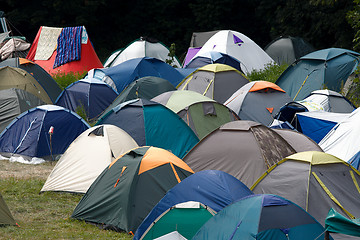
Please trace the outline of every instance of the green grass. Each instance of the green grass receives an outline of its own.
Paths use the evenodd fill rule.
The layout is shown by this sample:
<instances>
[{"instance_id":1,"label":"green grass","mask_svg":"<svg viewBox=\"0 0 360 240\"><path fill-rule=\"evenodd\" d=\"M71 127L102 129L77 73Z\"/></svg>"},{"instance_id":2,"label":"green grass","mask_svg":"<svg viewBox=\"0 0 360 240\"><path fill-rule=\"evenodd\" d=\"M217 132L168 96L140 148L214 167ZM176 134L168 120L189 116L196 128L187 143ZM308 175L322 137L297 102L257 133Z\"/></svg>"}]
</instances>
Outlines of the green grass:
<instances>
[{"instance_id":1,"label":"green grass","mask_svg":"<svg viewBox=\"0 0 360 240\"><path fill-rule=\"evenodd\" d=\"M64 89L72 83L76 81L84 78L87 73L86 71L82 72L74 72L76 73L71 72L66 74L64 73L59 73L52 75L52 76L56 82L57 82L61 89Z\"/></svg>"},{"instance_id":2,"label":"green grass","mask_svg":"<svg viewBox=\"0 0 360 240\"><path fill-rule=\"evenodd\" d=\"M280 65L280 66L276 64L268 64L263 70L255 71L256 70L253 71L249 74L247 76L250 81L258 81L262 80L271 82L275 83L275 82L279 77L288 67L288 65L286 64Z\"/></svg>"},{"instance_id":3,"label":"green grass","mask_svg":"<svg viewBox=\"0 0 360 240\"><path fill-rule=\"evenodd\" d=\"M0 176L0 192L19 226L6 226L0 228L0 239L133 239L130 235L109 230L102 230L94 225L70 218L74 209L83 195L77 194L51 192L39 193L45 181L45 177L28 177L22 178L11 176L6 177ZM1 163L2 165L13 164L10 168L15 169L20 164L10 163ZM40 166L27 166L30 168L42 167Z\"/></svg>"}]
</instances>

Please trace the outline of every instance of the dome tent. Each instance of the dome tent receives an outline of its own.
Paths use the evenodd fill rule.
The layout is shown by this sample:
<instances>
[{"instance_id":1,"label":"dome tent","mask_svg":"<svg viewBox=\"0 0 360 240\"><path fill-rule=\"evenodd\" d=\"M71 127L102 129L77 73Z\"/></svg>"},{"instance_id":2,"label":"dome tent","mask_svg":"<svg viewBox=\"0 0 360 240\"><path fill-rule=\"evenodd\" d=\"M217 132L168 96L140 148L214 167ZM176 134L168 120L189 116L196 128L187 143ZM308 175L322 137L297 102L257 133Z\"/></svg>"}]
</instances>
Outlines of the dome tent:
<instances>
[{"instance_id":1,"label":"dome tent","mask_svg":"<svg viewBox=\"0 0 360 240\"><path fill-rule=\"evenodd\" d=\"M173 154L163 149L154 147L140 147L129 151L112 162L97 178L75 208L71 217L75 219L82 220L102 225L106 225L105 227L134 233L141 222L156 204L165 194L171 188L194 172L180 159Z\"/></svg>"},{"instance_id":2,"label":"dome tent","mask_svg":"<svg viewBox=\"0 0 360 240\"><path fill-rule=\"evenodd\" d=\"M112 67L117 65L128 60L136 58L149 57L155 58L163 61L164 62L170 61L172 60L169 55L170 53L169 49L162 43L155 39L147 37L141 37L132 42L127 46L123 49L115 51L106 61L104 64L104 67ZM180 68L180 64L176 57L173 59L174 63L170 64Z\"/></svg>"},{"instance_id":3,"label":"dome tent","mask_svg":"<svg viewBox=\"0 0 360 240\"><path fill-rule=\"evenodd\" d=\"M222 104L238 89L245 85L249 81L244 74L232 67L224 64L209 64L197 69L184 79L177 85L177 89L182 90L189 90L197 92L214 100Z\"/></svg>"},{"instance_id":4,"label":"dome tent","mask_svg":"<svg viewBox=\"0 0 360 240\"><path fill-rule=\"evenodd\" d=\"M136 141L139 146L153 146L162 148L170 151L177 156L181 158L199 141L199 139L187 124L175 113L161 104L144 99L134 99L120 104L104 113L95 125L106 124L111 124L119 127L125 131Z\"/></svg>"},{"instance_id":5,"label":"dome tent","mask_svg":"<svg viewBox=\"0 0 360 240\"><path fill-rule=\"evenodd\" d=\"M0 67L7 66L13 67L15 68L19 68L26 71L27 72L37 80L44 89L49 96L50 100L51 98L51 103L54 103L61 92L61 89L57 83L51 76L48 72L47 72L39 65L27 59L23 58L11 58L1 62L0 63Z\"/></svg>"},{"instance_id":6,"label":"dome tent","mask_svg":"<svg viewBox=\"0 0 360 240\"><path fill-rule=\"evenodd\" d=\"M0 133L13 121L15 117L19 116L22 113L28 110L37 106L44 105L45 103L37 97L30 93L24 90L15 88L0 90Z\"/></svg>"},{"instance_id":7,"label":"dome tent","mask_svg":"<svg viewBox=\"0 0 360 240\"><path fill-rule=\"evenodd\" d=\"M101 114L115 99L119 94L107 84L104 82L94 78L85 78L87 79L82 79L75 82L66 87L61 93L54 104L61 106L75 112L82 108L86 114L87 120L92 121L96 120Z\"/></svg>"},{"instance_id":8,"label":"dome tent","mask_svg":"<svg viewBox=\"0 0 360 240\"><path fill-rule=\"evenodd\" d=\"M230 122L223 125L209 134L196 145L191 150L183 159L195 172L199 171L212 169L215 170L220 170L232 175L249 187L267 170L272 166L285 157L296 152L288 142L273 130L259 123L251 121L240 120Z\"/></svg>"},{"instance_id":9,"label":"dome tent","mask_svg":"<svg viewBox=\"0 0 360 240\"><path fill-rule=\"evenodd\" d=\"M85 193L101 172L114 160L122 154L138 146L134 140L123 130L113 125L100 125L88 129L79 135L66 150L54 167L48 177L40 192L49 191L73 192L80 193Z\"/></svg>"},{"instance_id":10,"label":"dome tent","mask_svg":"<svg viewBox=\"0 0 360 240\"><path fill-rule=\"evenodd\" d=\"M0 135L0 154L6 157L20 156L26 159L38 158L42 158L46 160L55 160L59 155L63 154L72 141L85 130L89 128L89 125L80 117L77 114L59 106L51 105L43 105L27 111L18 116ZM68 128L70 124L72 128Z\"/></svg>"},{"instance_id":11,"label":"dome tent","mask_svg":"<svg viewBox=\"0 0 360 240\"><path fill-rule=\"evenodd\" d=\"M360 180L360 175L357 170L344 161L330 154L322 152L309 151L294 154L287 157L282 160L276 165L263 174L251 188L255 194L275 194L283 197L293 202L303 208L318 221L323 224L328 213L331 208L351 218L360 217L359 200L360 194L358 190L358 184ZM345 238L338 238L333 234L334 239L347 239Z\"/></svg>"}]
</instances>

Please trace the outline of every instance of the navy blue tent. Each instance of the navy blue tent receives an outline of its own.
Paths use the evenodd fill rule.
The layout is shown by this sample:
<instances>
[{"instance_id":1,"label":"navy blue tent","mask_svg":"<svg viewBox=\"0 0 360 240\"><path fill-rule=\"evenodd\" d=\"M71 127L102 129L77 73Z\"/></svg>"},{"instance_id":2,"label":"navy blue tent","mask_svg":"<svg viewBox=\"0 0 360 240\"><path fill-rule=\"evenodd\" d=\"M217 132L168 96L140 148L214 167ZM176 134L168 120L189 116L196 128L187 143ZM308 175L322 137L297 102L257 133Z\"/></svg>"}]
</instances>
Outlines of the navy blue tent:
<instances>
[{"instance_id":1,"label":"navy blue tent","mask_svg":"<svg viewBox=\"0 0 360 240\"><path fill-rule=\"evenodd\" d=\"M97 118L114 100L118 95L116 91L104 82L97 79L91 78L86 79L82 79L73 83L64 89L57 99L55 104L63 107L75 112L81 108L85 110L88 120L91 120Z\"/></svg>"},{"instance_id":2,"label":"navy blue tent","mask_svg":"<svg viewBox=\"0 0 360 240\"><path fill-rule=\"evenodd\" d=\"M153 76L165 79L175 86L179 84L183 78L183 75L177 71L174 67L158 59L149 57L145 57L143 58L137 58L128 60L113 67L100 69L96 69L96 71L101 71L103 76L101 80L104 81L114 88L119 94L132 82L137 79L148 76ZM102 74L95 73L95 75L100 75Z\"/></svg>"},{"instance_id":3,"label":"navy blue tent","mask_svg":"<svg viewBox=\"0 0 360 240\"><path fill-rule=\"evenodd\" d=\"M187 152L191 150L194 145L198 143L199 139L193 131L176 113L159 103L140 98L128 101L120 104L104 113L95 125L110 124L117 126L125 131L136 141L139 146L152 146L162 148L171 152L180 158L182 158Z\"/></svg>"},{"instance_id":4,"label":"navy blue tent","mask_svg":"<svg viewBox=\"0 0 360 240\"><path fill-rule=\"evenodd\" d=\"M222 171L216 170L204 170L196 173L188 177L168 191L166 194L153 209L143 221L141 225L138 228L133 239L136 240L140 239L145 232L150 226L153 221L171 207L177 204L190 201L197 201L209 207L217 212L229 204L246 196L253 194L245 184L231 175Z\"/></svg>"},{"instance_id":5,"label":"navy blue tent","mask_svg":"<svg viewBox=\"0 0 360 240\"><path fill-rule=\"evenodd\" d=\"M327 88L334 91L339 92L341 87L344 85L347 79L355 70L359 63L360 54L354 51L338 48L329 48L310 53L302 57L286 69L277 80L275 83L284 90L285 90L290 97L295 101L304 99L313 91Z\"/></svg>"},{"instance_id":6,"label":"navy blue tent","mask_svg":"<svg viewBox=\"0 0 360 240\"><path fill-rule=\"evenodd\" d=\"M241 69L241 65L240 61L233 57L224 53L222 53L215 51L208 51L210 52L206 52L201 55L195 57L183 68L197 68L202 67L209 64L219 63L228 65L238 70L243 73Z\"/></svg>"},{"instance_id":7,"label":"navy blue tent","mask_svg":"<svg viewBox=\"0 0 360 240\"><path fill-rule=\"evenodd\" d=\"M67 148L77 136L90 127L84 120L75 113L62 107L53 105L43 105L32 109L31 109L21 114L11 122L5 130L0 135L0 154L7 157L15 155L19 155L23 156L27 159L35 157L42 158L48 160L54 160L55 156L64 153Z\"/></svg>"}]
</instances>

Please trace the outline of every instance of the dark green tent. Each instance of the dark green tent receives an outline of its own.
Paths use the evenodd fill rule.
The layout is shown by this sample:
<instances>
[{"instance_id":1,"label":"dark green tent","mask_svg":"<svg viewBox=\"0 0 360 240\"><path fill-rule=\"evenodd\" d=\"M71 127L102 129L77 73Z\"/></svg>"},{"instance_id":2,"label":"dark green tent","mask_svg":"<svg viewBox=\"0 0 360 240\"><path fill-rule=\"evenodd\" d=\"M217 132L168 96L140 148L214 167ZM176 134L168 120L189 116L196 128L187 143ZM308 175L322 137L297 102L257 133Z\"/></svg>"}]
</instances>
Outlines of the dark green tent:
<instances>
[{"instance_id":1,"label":"dark green tent","mask_svg":"<svg viewBox=\"0 0 360 240\"><path fill-rule=\"evenodd\" d=\"M134 233L142 221L169 189L194 172L182 160L171 153L163 149L154 147L140 147L132 150L115 160L104 170L94 182L76 207L71 218L92 222L117 231L123 230L129 233Z\"/></svg>"},{"instance_id":2,"label":"dark green tent","mask_svg":"<svg viewBox=\"0 0 360 240\"><path fill-rule=\"evenodd\" d=\"M0 225L16 225L16 223L10 211L3 198L1 194L0 195Z\"/></svg>"}]
</instances>

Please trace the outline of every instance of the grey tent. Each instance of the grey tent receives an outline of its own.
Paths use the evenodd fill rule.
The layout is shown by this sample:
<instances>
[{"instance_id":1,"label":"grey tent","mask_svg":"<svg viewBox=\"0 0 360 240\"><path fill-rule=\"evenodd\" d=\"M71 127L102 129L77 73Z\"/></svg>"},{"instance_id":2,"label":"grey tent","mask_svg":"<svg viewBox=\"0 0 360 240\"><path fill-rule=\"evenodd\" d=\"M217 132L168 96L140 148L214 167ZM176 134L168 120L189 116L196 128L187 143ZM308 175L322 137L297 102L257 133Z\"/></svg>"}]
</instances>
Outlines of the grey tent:
<instances>
[{"instance_id":1,"label":"grey tent","mask_svg":"<svg viewBox=\"0 0 360 240\"><path fill-rule=\"evenodd\" d=\"M332 155L323 152L309 151L294 154L283 159L275 166L265 173L259 179L251 188L255 194L274 194L285 198L293 202L303 208L323 225L330 209L332 208L349 218L360 218L360 192L359 190L360 176L358 171L346 162ZM347 237L333 235L334 239L350 239Z\"/></svg>"},{"instance_id":2,"label":"grey tent","mask_svg":"<svg viewBox=\"0 0 360 240\"><path fill-rule=\"evenodd\" d=\"M317 151L321 152L323 151L319 145L317 143L307 136L295 130L285 129L273 129L273 130L285 139L296 151L296 152L313 151Z\"/></svg>"},{"instance_id":3,"label":"grey tent","mask_svg":"<svg viewBox=\"0 0 360 240\"><path fill-rule=\"evenodd\" d=\"M0 90L0 133L13 121L13 119L22 113L32 108L46 104L42 100L30 93L24 90L15 88L9 88L11 89Z\"/></svg>"},{"instance_id":4,"label":"grey tent","mask_svg":"<svg viewBox=\"0 0 360 240\"><path fill-rule=\"evenodd\" d=\"M202 47L207 41L208 40L215 34L220 30L214 30L216 31L198 32L193 32L190 43L190 47Z\"/></svg>"},{"instance_id":5,"label":"grey tent","mask_svg":"<svg viewBox=\"0 0 360 240\"><path fill-rule=\"evenodd\" d=\"M282 159L296 152L287 141L271 129L259 123L251 121L244 121L240 120L230 122L223 125L209 134L198 143L183 159L195 172L203 170L220 170L232 175L242 181L245 185L250 186L268 169Z\"/></svg>"},{"instance_id":6,"label":"grey tent","mask_svg":"<svg viewBox=\"0 0 360 240\"><path fill-rule=\"evenodd\" d=\"M265 81L253 81L246 84L236 91L236 92L223 104L233 110L242 120L248 120L255 121L268 126L272 123L276 115L285 104L292 101L292 100L285 91L275 84L271 82Z\"/></svg>"},{"instance_id":7,"label":"grey tent","mask_svg":"<svg viewBox=\"0 0 360 240\"><path fill-rule=\"evenodd\" d=\"M284 36L280 36L268 44L264 49L267 54L279 65L286 64L290 65L296 60L305 55L316 50L312 45L302 38L298 37Z\"/></svg>"},{"instance_id":8,"label":"grey tent","mask_svg":"<svg viewBox=\"0 0 360 240\"><path fill-rule=\"evenodd\" d=\"M16 225L16 223L10 211L1 194L0 195L0 226L3 225Z\"/></svg>"}]
</instances>

